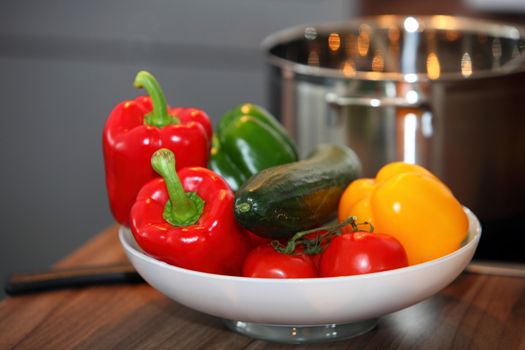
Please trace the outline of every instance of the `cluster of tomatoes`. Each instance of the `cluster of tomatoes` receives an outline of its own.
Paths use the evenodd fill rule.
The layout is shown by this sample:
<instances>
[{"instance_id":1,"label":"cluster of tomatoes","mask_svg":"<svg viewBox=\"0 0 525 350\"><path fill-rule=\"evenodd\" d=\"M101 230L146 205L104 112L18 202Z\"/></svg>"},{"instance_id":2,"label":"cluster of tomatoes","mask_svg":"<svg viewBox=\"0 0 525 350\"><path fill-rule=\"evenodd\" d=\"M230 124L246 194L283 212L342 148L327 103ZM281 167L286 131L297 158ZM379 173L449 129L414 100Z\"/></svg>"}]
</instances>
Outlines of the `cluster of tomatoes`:
<instances>
[{"instance_id":1,"label":"cluster of tomatoes","mask_svg":"<svg viewBox=\"0 0 525 350\"><path fill-rule=\"evenodd\" d=\"M300 243L293 252L285 253L279 251L275 244L267 243L258 246L250 252L244 263L243 275L247 277L270 278L304 278L340 276L362 274L389 270L408 266L407 256L403 247L393 236L365 231L357 231L353 232L344 232L320 242L324 246L319 253L306 254L303 247ZM315 241L315 237L310 239Z\"/></svg>"},{"instance_id":2,"label":"cluster of tomatoes","mask_svg":"<svg viewBox=\"0 0 525 350\"><path fill-rule=\"evenodd\" d=\"M374 179L358 179L350 184L340 199L338 215L340 224L333 230L327 234L327 228L319 228L317 232L308 232L290 247L290 242L271 242L267 240L254 238L258 245L248 254L243 267L243 275L247 277L270 278L303 278L345 276L385 271L425 262L444 256L459 248L468 231L468 219L463 208L447 186L442 183L437 177L421 166L399 162L386 164L378 173ZM288 245L287 249L282 249L283 244ZM317 243L316 249L309 249ZM364 222L368 225L357 225Z\"/></svg>"}]
</instances>

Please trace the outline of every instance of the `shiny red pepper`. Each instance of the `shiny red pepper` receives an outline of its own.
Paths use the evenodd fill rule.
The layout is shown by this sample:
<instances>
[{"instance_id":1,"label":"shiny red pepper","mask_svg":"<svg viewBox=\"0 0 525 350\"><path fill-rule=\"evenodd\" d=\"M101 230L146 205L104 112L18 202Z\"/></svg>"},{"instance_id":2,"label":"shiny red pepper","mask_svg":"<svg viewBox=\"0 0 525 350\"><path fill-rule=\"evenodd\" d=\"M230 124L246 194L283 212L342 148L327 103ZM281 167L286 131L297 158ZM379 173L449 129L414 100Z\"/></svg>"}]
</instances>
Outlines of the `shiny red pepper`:
<instances>
[{"instance_id":1,"label":"shiny red pepper","mask_svg":"<svg viewBox=\"0 0 525 350\"><path fill-rule=\"evenodd\" d=\"M209 169L198 167L188 167L175 172L175 158L172 152L166 149L161 149L154 153L151 162L153 167L162 177L150 181L140 191L130 213L130 227L137 243L144 251L155 258L176 266L188 269L217 274L241 275L244 260L250 249L250 242L248 237L236 223L233 213L234 194L224 179Z\"/></svg>"},{"instance_id":2,"label":"shiny red pepper","mask_svg":"<svg viewBox=\"0 0 525 350\"><path fill-rule=\"evenodd\" d=\"M138 97L134 100L123 101L116 106L108 117L103 134L103 147L106 175L106 184L111 210L115 219L124 226L129 224L129 212L139 190L148 181L157 176L150 166L150 160L153 153L162 147L168 148L174 152L177 158L177 169L189 166L207 166L212 134L211 122L206 113L198 109L190 108L168 108L162 90L153 76L147 72L141 71L137 75L133 85L138 88L145 88L151 97Z\"/></svg>"}]
</instances>

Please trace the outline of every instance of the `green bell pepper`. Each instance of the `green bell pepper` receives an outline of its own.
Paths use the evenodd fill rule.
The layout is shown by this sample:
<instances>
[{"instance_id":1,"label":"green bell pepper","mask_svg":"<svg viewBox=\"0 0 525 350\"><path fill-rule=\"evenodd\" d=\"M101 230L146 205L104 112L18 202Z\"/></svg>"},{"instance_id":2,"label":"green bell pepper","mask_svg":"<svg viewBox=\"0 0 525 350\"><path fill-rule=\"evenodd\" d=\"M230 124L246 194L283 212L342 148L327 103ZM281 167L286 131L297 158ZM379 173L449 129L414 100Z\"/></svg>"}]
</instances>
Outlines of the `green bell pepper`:
<instances>
[{"instance_id":1,"label":"green bell pepper","mask_svg":"<svg viewBox=\"0 0 525 350\"><path fill-rule=\"evenodd\" d=\"M219 122L212 140L212 146L209 164L209 168L223 177L228 183L233 191L237 191L249 178L264 169L274 166L297 161L298 153L294 142L280 123L267 111L261 107L253 104L243 104L225 113Z\"/></svg>"}]
</instances>

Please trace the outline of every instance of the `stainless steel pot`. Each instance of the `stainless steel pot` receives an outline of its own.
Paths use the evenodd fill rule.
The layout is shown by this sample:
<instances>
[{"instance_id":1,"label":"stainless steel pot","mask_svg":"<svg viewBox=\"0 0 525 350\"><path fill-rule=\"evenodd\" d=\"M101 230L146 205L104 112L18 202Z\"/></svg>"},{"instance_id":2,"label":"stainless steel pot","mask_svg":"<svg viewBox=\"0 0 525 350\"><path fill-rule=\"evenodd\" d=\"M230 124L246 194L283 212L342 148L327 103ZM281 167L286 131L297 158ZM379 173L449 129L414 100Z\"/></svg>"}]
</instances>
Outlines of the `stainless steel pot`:
<instances>
[{"instance_id":1,"label":"stainless steel pot","mask_svg":"<svg viewBox=\"0 0 525 350\"><path fill-rule=\"evenodd\" d=\"M525 30L519 27L477 20L443 16L415 17L382 16L343 22L297 27L273 34L263 42L269 65L269 91L270 107L297 141L301 154L305 156L318 142L344 143L355 150L363 162L365 176L373 176L382 165L391 161L400 160L420 164L428 168L445 181L461 201L485 220L525 215Z\"/></svg>"}]
</instances>

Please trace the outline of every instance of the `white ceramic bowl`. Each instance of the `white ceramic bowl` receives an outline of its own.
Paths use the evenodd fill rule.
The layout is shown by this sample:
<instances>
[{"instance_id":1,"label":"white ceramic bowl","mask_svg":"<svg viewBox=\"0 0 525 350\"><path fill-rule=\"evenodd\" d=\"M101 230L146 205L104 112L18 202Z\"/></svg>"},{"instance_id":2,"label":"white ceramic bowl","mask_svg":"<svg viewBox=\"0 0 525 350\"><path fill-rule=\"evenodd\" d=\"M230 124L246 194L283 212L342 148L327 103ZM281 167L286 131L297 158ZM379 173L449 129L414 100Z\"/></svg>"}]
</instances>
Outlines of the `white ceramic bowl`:
<instances>
[{"instance_id":1,"label":"white ceramic bowl","mask_svg":"<svg viewBox=\"0 0 525 350\"><path fill-rule=\"evenodd\" d=\"M195 310L232 321L226 325L237 329L251 323L292 327L292 334L296 326L307 326L344 324L370 320L417 303L438 292L452 282L464 269L471 260L480 239L481 229L479 221L470 210L465 209L469 219L469 231L468 236L461 248L446 256L424 263L399 269L370 274L341 277L301 279L263 279L227 276L198 272L173 266L157 260L147 255L138 247L129 229L120 227L119 238L129 259L140 275L153 287L175 301ZM272 339L272 335L264 335L260 338Z\"/></svg>"}]
</instances>

